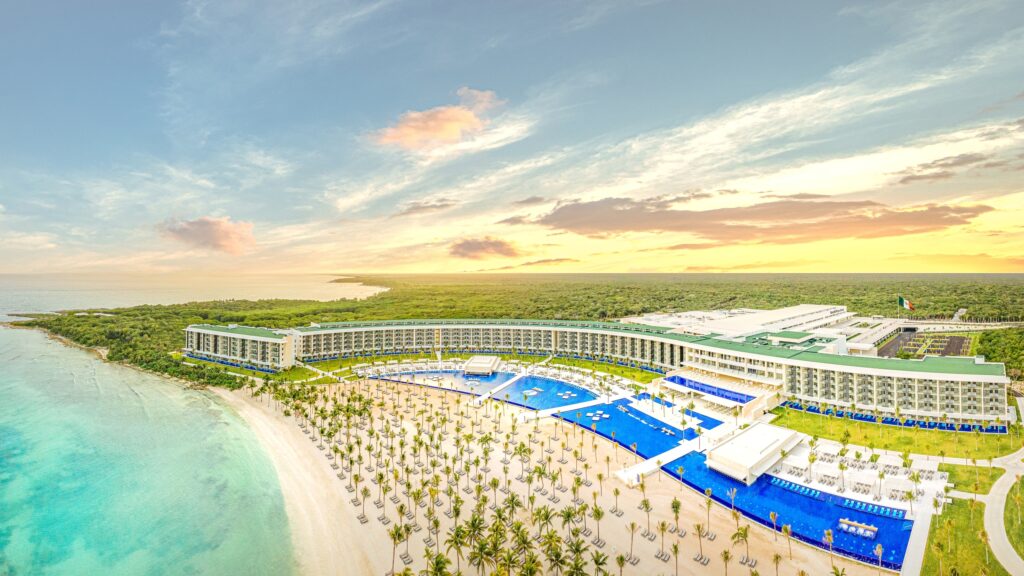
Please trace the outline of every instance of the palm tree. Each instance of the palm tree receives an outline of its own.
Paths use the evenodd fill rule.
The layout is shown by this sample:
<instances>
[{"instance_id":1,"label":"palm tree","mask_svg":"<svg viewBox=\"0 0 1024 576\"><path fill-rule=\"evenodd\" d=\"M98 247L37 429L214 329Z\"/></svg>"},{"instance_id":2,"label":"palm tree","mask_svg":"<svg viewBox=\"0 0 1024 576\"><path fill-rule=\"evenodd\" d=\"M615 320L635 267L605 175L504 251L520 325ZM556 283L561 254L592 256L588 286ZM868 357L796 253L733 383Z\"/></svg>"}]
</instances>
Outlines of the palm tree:
<instances>
[{"instance_id":1,"label":"palm tree","mask_svg":"<svg viewBox=\"0 0 1024 576\"><path fill-rule=\"evenodd\" d=\"M629 558L633 558L634 543L635 537L638 527L636 523L631 521L628 526L628 530L630 534L630 553Z\"/></svg>"},{"instance_id":2,"label":"palm tree","mask_svg":"<svg viewBox=\"0 0 1024 576\"><path fill-rule=\"evenodd\" d=\"M777 552L774 552L772 558L772 562L775 567L775 572L776 576L778 576L779 572L779 566L783 558L782 555Z\"/></svg>"},{"instance_id":3,"label":"palm tree","mask_svg":"<svg viewBox=\"0 0 1024 576\"><path fill-rule=\"evenodd\" d=\"M616 564L619 569L619 576L622 576L623 570L627 560L625 556L620 554L615 557Z\"/></svg>"},{"instance_id":4,"label":"palm tree","mask_svg":"<svg viewBox=\"0 0 1024 576\"><path fill-rule=\"evenodd\" d=\"M617 512L618 510L618 498L620 494L620 490L617 487L613 489L613 494L615 502L615 507L613 511L613 512Z\"/></svg>"},{"instance_id":5,"label":"palm tree","mask_svg":"<svg viewBox=\"0 0 1024 576\"><path fill-rule=\"evenodd\" d=\"M365 515L365 506L366 500L372 495L368 487L364 486L359 494L362 496L361 506L362 506L361 512L364 517Z\"/></svg>"},{"instance_id":6,"label":"palm tree","mask_svg":"<svg viewBox=\"0 0 1024 576\"><path fill-rule=\"evenodd\" d=\"M674 519L674 523L677 533L679 529L679 517L681 509L681 502L678 498L674 497L671 503L671 508L673 515Z\"/></svg>"},{"instance_id":7,"label":"palm tree","mask_svg":"<svg viewBox=\"0 0 1024 576\"><path fill-rule=\"evenodd\" d=\"M599 551L593 551L591 554L591 561L594 566L594 572L595 576L601 576L607 573L605 567L608 561L608 556Z\"/></svg>"},{"instance_id":8,"label":"palm tree","mask_svg":"<svg viewBox=\"0 0 1024 576\"><path fill-rule=\"evenodd\" d=\"M724 563L724 574L727 576L728 572L728 565L732 558L732 554L728 549L724 549L720 555Z\"/></svg>"},{"instance_id":9,"label":"palm tree","mask_svg":"<svg viewBox=\"0 0 1024 576\"><path fill-rule=\"evenodd\" d=\"M773 537L776 542L778 533L776 525L778 517L777 513L774 511L770 511L769 517L772 523L773 529Z\"/></svg>"},{"instance_id":10,"label":"palm tree","mask_svg":"<svg viewBox=\"0 0 1024 576\"><path fill-rule=\"evenodd\" d=\"M461 524L456 524L453 529L449 532L449 536L446 541L446 550L449 554L454 548L457 559L457 571L461 571L461 559L463 556L463 550L467 544L466 539L466 528Z\"/></svg>"},{"instance_id":11,"label":"palm tree","mask_svg":"<svg viewBox=\"0 0 1024 576\"><path fill-rule=\"evenodd\" d=\"M745 544L745 557L749 559L749 526L745 526L737 528L736 532L731 536L731 540L734 545L741 543Z\"/></svg>"},{"instance_id":12,"label":"palm tree","mask_svg":"<svg viewBox=\"0 0 1024 576\"><path fill-rule=\"evenodd\" d=\"M405 531L402 525L396 523L388 532L388 535L393 545L392 562L391 573L395 574L395 564L398 544L399 545L405 537Z\"/></svg>"},{"instance_id":13,"label":"palm tree","mask_svg":"<svg viewBox=\"0 0 1024 576\"><path fill-rule=\"evenodd\" d=\"M673 557L674 561L674 570L675 576L678 576L678 556L680 548L677 540L671 544L671 553Z\"/></svg>"},{"instance_id":14,"label":"palm tree","mask_svg":"<svg viewBox=\"0 0 1024 576\"><path fill-rule=\"evenodd\" d=\"M647 498L643 498L640 504L640 510L645 512L647 521L644 535L650 534L650 514L652 510L652 507L649 500Z\"/></svg>"},{"instance_id":15,"label":"palm tree","mask_svg":"<svg viewBox=\"0 0 1024 576\"><path fill-rule=\"evenodd\" d=\"M601 540L600 531L600 522L604 515L604 511L601 507L595 506L591 509L591 514L595 522L597 534L597 540L600 541Z\"/></svg>"},{"instance_id":16,"label":"palm tree","mask_svg":"<svg viewBox=\"0 0 1024 576\"><path fill-rule=\"evenodd\" d=\"M699 549L699 553L702 558L703 556L702 546L702 542L704 531L704 525L700 523L694 523L694 530L698 539Z\"/></svg>"},{"instance_id":17,"label":"palm tree","mask_svg":"<svg viewBox=\"0 0 1024 576\"><path fill-rule=\"evenodd\" d=\"M825 529L823 537L823 542L828 546L830 554L830 564L834 567L833 547L833 543L834 539L831 529Z\"/></svg>"},{"instance_id":18,"label":"palm tree","mask_svg":"<svg viewBox=\"0 0 1024 576\"><path fill-rule=\"evenodd\" d=\"M668 529L668 523L663 520L658 523L657 529L660 534L661 538L661 551L663 555L665 552L664 541L665 535Z\"/></svg>"},{"instance_id":19,"label":"palm tree","mask_svg":"<svg viewBox=\"0 0 1024 576\"><path fill-rule=\"evenodd\" d=\"M883 554L884 550L882 545L879 542L874 549L874 553L878 560L878 574L881 575L881 566Z\"/></svg>"},{"instance_id":20,"label":"palm tree","mask_svg":"<svg viewBox=\"0 0 1024 576\"><path fill-rule=\"evenodd\" d=\"M792 529L789 524L785 524L782 528L782 533L786 536L787 540L788 547L789 553L789 558L792 559L792 547L791 543Z\"/></svg>"},{"instance_id":21,"label":"palm tree","mask_svg":"<svg viewBox=\"0 0 1024 576\"><path fill-rule=\"evenodd\" d=\"M987 566L989 563L989 537L987 531L982 528L978 533L978 537L984 546L985 550L985 560Z\"/></svg>"}]
</instances>

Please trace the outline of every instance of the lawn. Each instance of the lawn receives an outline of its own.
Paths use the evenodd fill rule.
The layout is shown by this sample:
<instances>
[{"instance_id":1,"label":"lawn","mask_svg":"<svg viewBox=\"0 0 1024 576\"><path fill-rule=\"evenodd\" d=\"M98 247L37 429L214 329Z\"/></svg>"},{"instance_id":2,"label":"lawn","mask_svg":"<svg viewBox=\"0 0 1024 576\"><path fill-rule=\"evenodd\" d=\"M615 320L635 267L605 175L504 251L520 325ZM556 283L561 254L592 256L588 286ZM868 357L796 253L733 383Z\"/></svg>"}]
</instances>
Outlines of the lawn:
<instances>
[{"instance_id":1,"label":"lawn","mask_svg":"<svg viewBox=\"0 0 1024 576\"><path fill-rule=\"evenodd\" d=\"M352 366L359 364L371 364L375 362L400 361L423 360L436 360L436 355L414 354L407 354L403 355L389 355L370 357L353 357L313 362L308 363L327 372L345 372ZM500 354L496 355L503 360L518 360L525 363L534 363L543 360L545 356L533 355L522 355ZM462 354L442 354L443 359L459 358L465 359L472 355L467 352Z\"/></svg>"},{"instance_id":2,"label":"lawn","mask_svg":"<svg viewBox=\"0 0 1024 576\"><path fill-rule=\"evenodd\" d=\"M954 567L960 575L981 574L982 567L986 567L988 576L1000 576L1008 574L991 552L987 544L983 543L980 536L983 526L984 504L970 500L954 499L953 503L946 505L942 515L933 517L928 538L928 545L921 574L950 574ZM972 513L971 506L973 501L975 506Z\"/></svg>"},{"instance_id":3,"label":"lawn","mask_svg":"<svg viewBox=\"0 0 1024 576\"><path fill-rule=\"evenodd\" d=\"M954 484L956 490L981 494L986 494L990 491L992 486L1005 472L1003 468L983 466L971 466L947 464L940 464L938 469L949 473L949 481Z\"/></svg>"},{"instance_id":4,"label":"lawn","mask_svg":"<svg viewBox=\"0 0 1024 576\"><path fill-rule=\"evenodd\" d=\"M267 378L290 381L295 381L306 380L318 375L314 372L304 367L295 367L288 370L272 374L236 367L221 364L182 356L174 352L173 356L179 359L183 362L210 367L216 369L237 374L242 374L262 379Z\"/></svg>"},{"instance_id":5,"label":"lawn","mask_svg":"<svg viewBox=\"0 0 1024 576\"><path fill-rule=\"evenodd\" d=\"M600 371L612 375L624 377L637 382L646 384L663 375L635 368L595 361L570 358L553 358L548 364L553 364L571 366Z\"/></svg>"},{"instance_id":6,"label":"lawn","mask_svg":"<svg viewBox=\"0 0 1024 576\"><path fill-rule=\"evenodd\" d=\"M1021 521L1024 516L1024 479L1017 481L1011 490L1004 511L1004 522L1009 540L1018 554L1024 556L1024 522Z\"/></svg>"},{"instance_id":7,"label":"lawn","mask_svg":"<svg viewBox=\"0 0 1024 576\"><path fill-rule=\"evenodd\" d=\"M881 424L868 423L825 416L779 407L773 411L779 416L771 423L818 437L841 441L844 431L849 432L849 443L871 448L940 456L985 459L1011 453L1021 447L1020 429L1018 425L1011 426L1009 434L982 434L905 428Z\"/></svg>"}]
</instances>

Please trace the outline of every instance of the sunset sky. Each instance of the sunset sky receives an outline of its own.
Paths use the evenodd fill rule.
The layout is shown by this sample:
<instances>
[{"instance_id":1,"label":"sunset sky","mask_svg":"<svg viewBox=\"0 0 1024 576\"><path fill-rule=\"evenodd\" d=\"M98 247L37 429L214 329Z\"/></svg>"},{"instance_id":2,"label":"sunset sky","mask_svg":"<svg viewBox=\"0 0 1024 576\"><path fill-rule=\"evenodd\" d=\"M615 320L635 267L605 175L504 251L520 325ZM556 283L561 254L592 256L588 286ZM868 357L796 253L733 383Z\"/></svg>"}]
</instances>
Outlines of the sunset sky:
<instances>
[{"instance_id":1,"label":"sunset sky","mask_svg":"<svg viewBox=\"0 0 1024 576\"><path fill-rule=\"evenodd\" d=\"M627 0L452 2L385 0L364 2L196 1L182 2L7 2L0 12L0 273L133 271L444 272L491 271L542 272L839 272L1024 272L1024 11L1019 0L928 2L734 2Z\"/></svg>"}]
</instances>

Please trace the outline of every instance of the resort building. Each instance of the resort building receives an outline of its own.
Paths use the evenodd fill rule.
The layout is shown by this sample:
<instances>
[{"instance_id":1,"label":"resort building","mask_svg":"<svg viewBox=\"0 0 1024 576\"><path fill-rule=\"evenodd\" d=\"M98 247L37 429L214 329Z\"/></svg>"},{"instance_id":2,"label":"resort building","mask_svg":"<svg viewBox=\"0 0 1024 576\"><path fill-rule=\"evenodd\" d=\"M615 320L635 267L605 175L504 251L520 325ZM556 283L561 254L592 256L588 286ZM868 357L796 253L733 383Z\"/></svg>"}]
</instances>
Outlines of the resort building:
<instances>
[{"instance_id":1,"label":"resort building","mask_svg":"<svg viewBox=\"0 0 1024 576\"><path fill-rule=\"evenodd\" d=\"M927 357L911 360L850 354L846 337L827 328L830 324L848 317L844 307L798 306L773 314L745 314L755 322L745 327L737 322L738 315L704 324L723 328L722 332L698 334L694 326L659 326L635 323L540 320L408 320L324 323L289 329L271 329L236 326L193 325L186 328L185 353L192 357L267 370L287 369L297 362L313 362L341 357L448 353L529 354L587 358L636 366L666 375L660 385L676 394L695 394L728 410L738 409L746 417L788 400L820 409L855 410L858 414L897 415L931 423L948 421L969 422L1006 420L1007 412L1006 390L1009 383L1003 364L985 362L982 357Z\"/></svg>"}]
</instances>

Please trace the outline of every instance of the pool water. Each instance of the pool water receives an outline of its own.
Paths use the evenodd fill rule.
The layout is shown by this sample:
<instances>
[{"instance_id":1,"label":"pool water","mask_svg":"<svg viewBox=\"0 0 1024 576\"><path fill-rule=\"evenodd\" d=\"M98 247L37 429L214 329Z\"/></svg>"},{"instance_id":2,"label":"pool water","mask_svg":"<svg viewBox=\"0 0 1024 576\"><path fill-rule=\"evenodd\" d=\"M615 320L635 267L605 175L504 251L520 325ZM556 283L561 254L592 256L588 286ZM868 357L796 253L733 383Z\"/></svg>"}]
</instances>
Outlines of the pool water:
<instances>
[{"instance_id":1,"label":"pool water","mask_svg":"<svg viewBox=\"0 0 1024 576\"><path fill-rule=\"evenodd\" d=\"M424 371L404 371L393 374L397 376L414 376L417 382L422 384L425 378L434 377L441 377L450 385L458 391L480 395L484 395L513 378L517 375L509 372L495 372L489 375L467 375L463 370L426 370ZM428 381L429 384L437 386L440 382Z\"/></svg>"},{"instance_id":2,"label":"pool water","mask_svg":"<svg viewBox=\"0 0 1024 576\"><path fill-rule=\"evenodd\" d=\"M628 448L636 443L636 453L645 458L651 458L678 446L682 441L696 438L696 434L690 427L684 430L656 419L630 406L631 400L623 399L618 401L588 407L579 411L561 414L564 419L578 424L593 431L602 436L610 439L614 436L615 441ZM599 410L602 417L598 420L593 420Z\"/></svg>"},{"instance_id":3,"label":"pool water","mask_svg":"<svg viewBox=\"0 0 1024 576\"><path fill-rule=\"evenodd\" d=\"M704 394L708 394L742 404L748 403L756 398L753 396L727 389L678 376L668 376L666 380L680 385Z\"/></svg>"},{"instance_id":4,"label":"pool water","mask_svg":"<svg viewBox=\"0 0 1024 576\"><path fill-rule=\"evenodd\" d=\"M597 394L576 385L549 378L532 375L527 375L497 393L497 397L501 400L536 410L543 410L567 406L595 400L598 398Z\"/></svg>"},{"instance_id":5,"label":"pool water","mask_svg":"<svg viewBox=\"0 0 1024 576\"><path fill-rule=\"evenodd\" d=\"M783 524L791 525L794 538L825 548L822 540L825 529L832 529L834 551L875 565L878 561L874 553L875 544L881 544L884 550L882 560L883 566L898 570L903 562L912 527L912 521L880 516L844 507L840 504L845 499L822 493L815 496L801 494L773 484L769 475L763 475L750 486L746 485L707 467L705 454L692 452L663 466L663 470L678 479L677 467L683 467L682 481L702 493L707 488L712 488L712 497L726 506L731 506L727 492L734 487L737 491L735 505L743 514L771 528L770 514L773 510L778 516L776 529L780 530ZM846 533L838 529L840 517L877 527L877 536L871 539Z\"/></svg>"}]
</instances>

